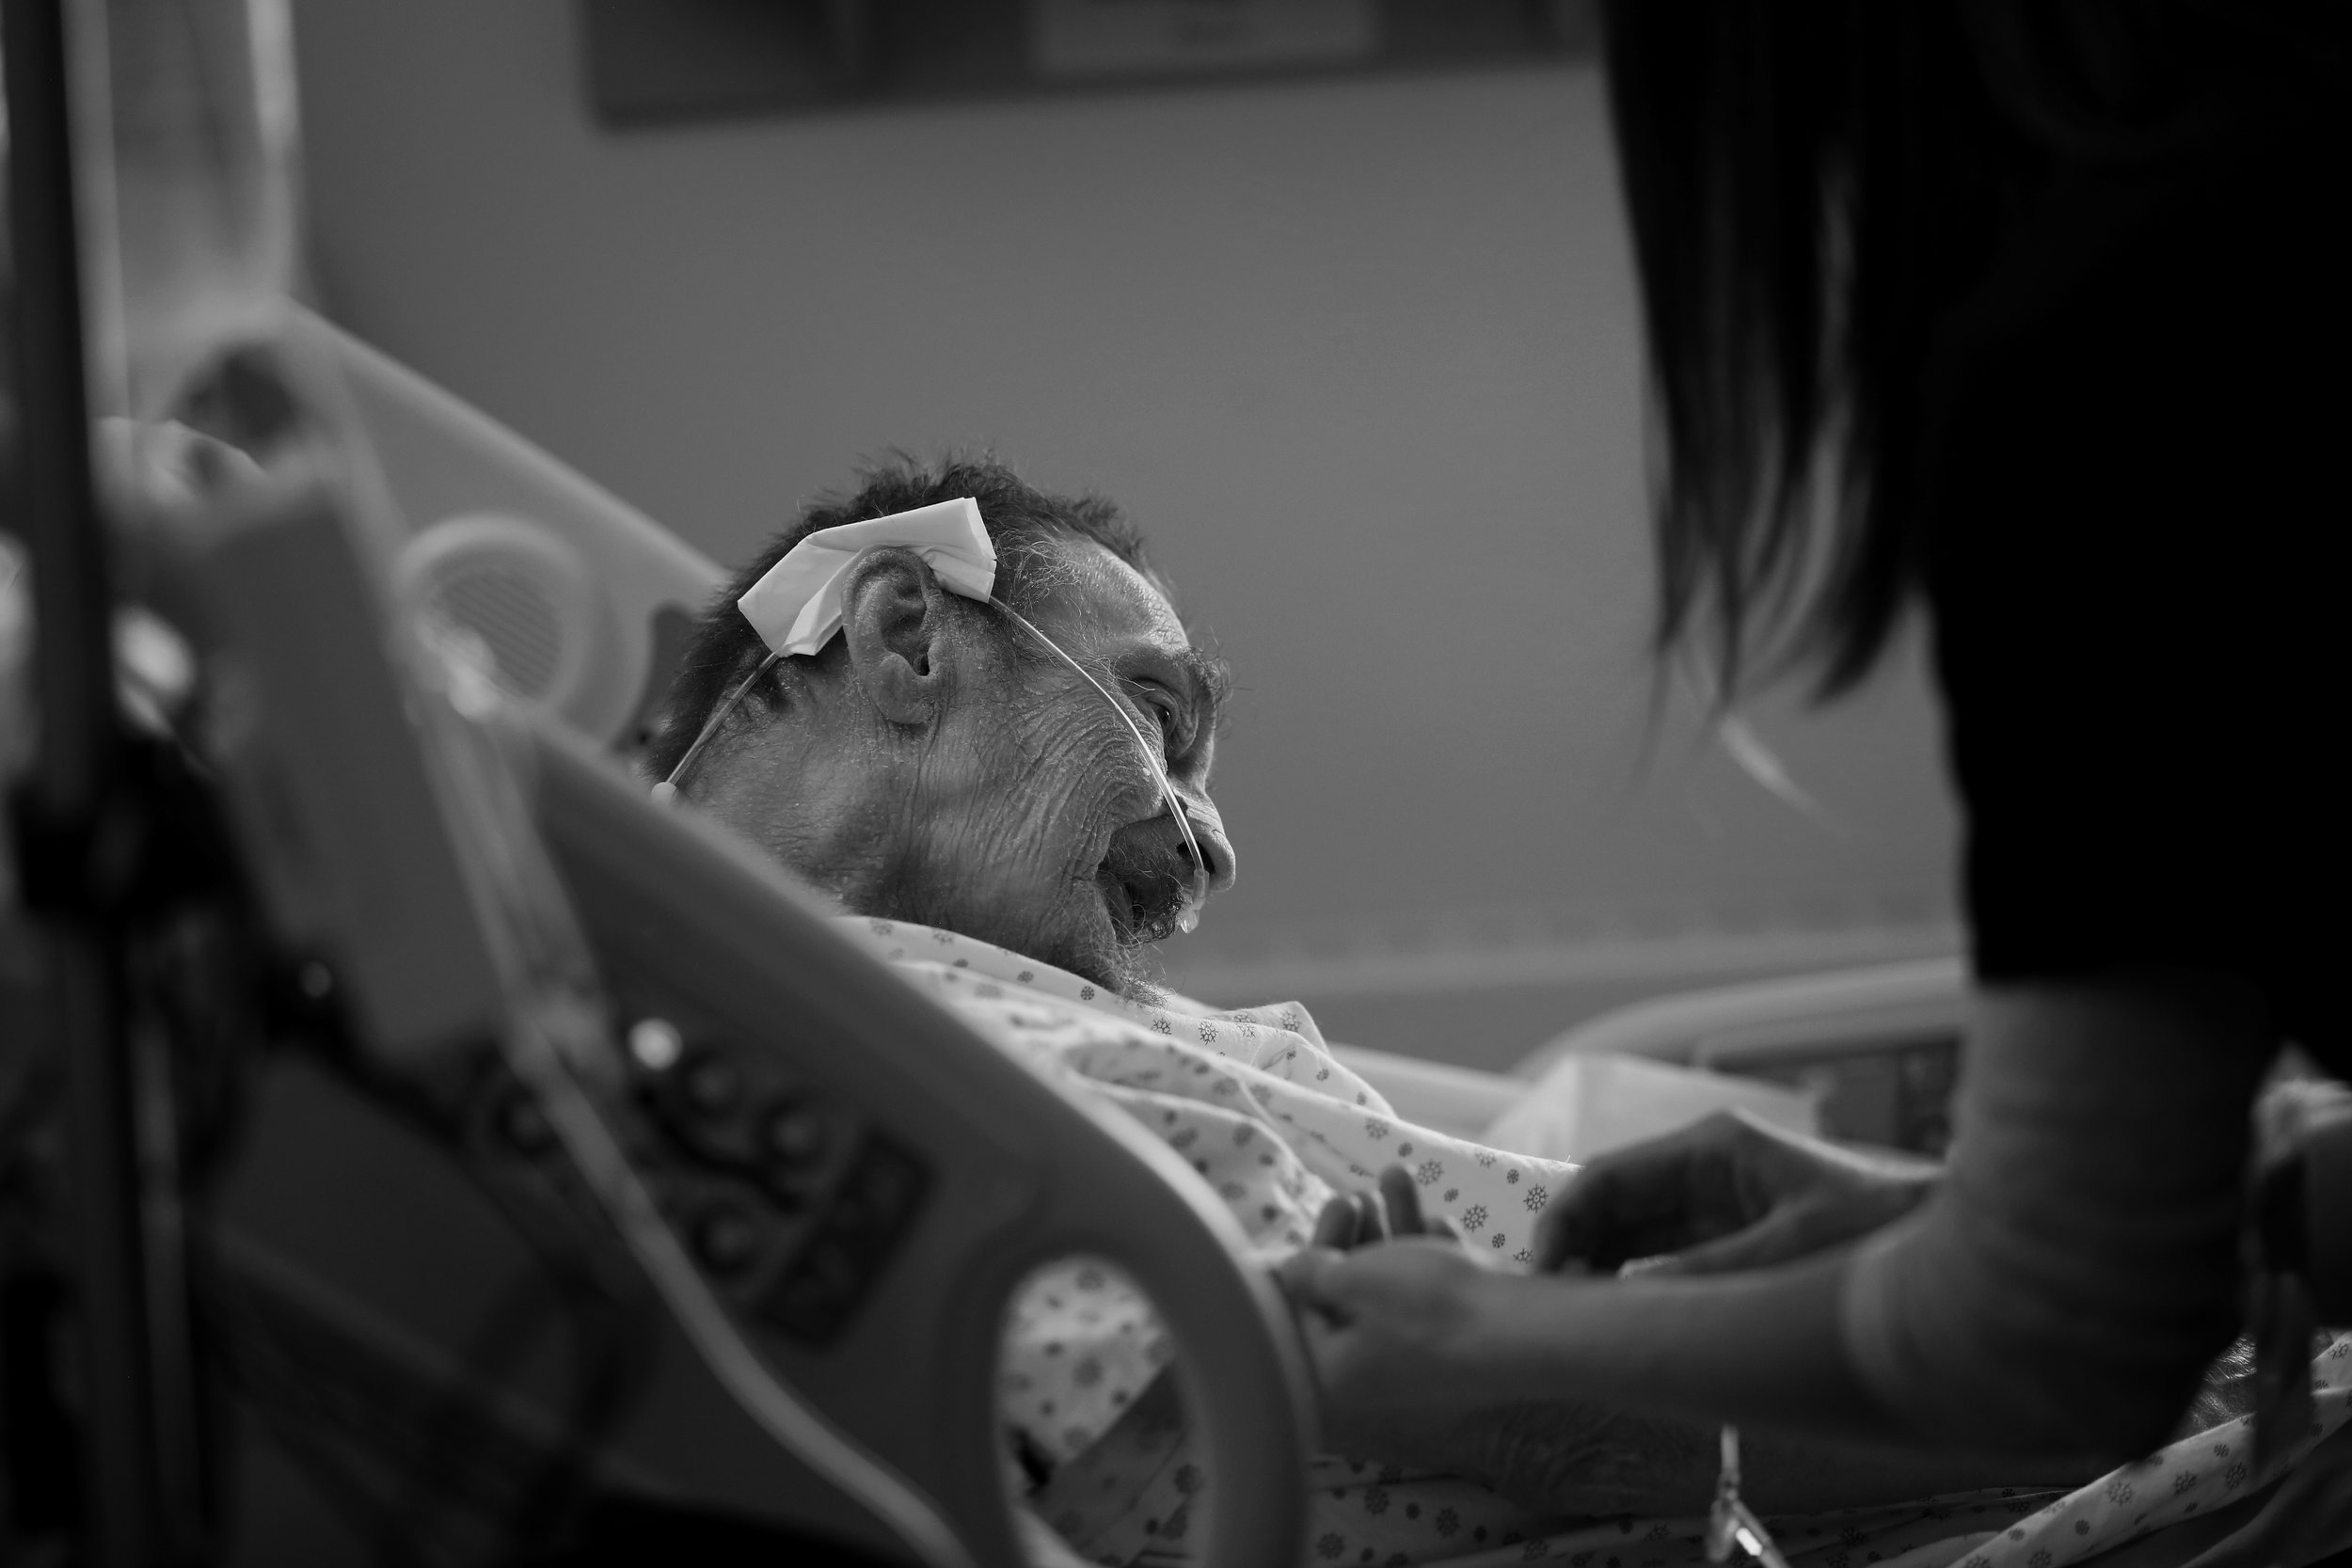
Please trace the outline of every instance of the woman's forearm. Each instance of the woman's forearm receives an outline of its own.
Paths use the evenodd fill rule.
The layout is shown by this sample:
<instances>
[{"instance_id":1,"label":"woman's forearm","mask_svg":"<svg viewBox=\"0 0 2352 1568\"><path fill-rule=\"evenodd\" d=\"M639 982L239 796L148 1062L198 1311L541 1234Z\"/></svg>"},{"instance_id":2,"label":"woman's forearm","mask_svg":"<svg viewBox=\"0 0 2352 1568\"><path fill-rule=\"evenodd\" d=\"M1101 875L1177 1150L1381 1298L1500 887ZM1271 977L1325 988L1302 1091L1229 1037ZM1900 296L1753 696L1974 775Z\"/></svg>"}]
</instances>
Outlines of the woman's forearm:
<instances>
[{"instance_id":1,"label":"woman's forearm","mask_svg":"<svg viewBox=\"0 0 2352 1568\"><path fill-rule=\"evenodd\" d=\"M1858 1248L1841 1305L1853 1367L1883 1402L1943 1443L2088 1452L2122 1462L2167 1441L2204 1369L2239 1329L2245 1188L2253 1096L2274 1047L2259 992L2223 977L2151 974L2090 983L2003 988L1981 996L1956 1113L1959 1131L1945 1188L1918 1215Z\"/></svg>"},{"instance_id":2,"label":"woman's forearm","mask_svg":"<svg viewBox=\"0 0 2352 1568\"><path fill-rule=\"evenodd\" d=\"M1815 1403L1814 1433L1798 1435L1749 1426L1743 1446L1749 1500L1772 1512L1802 1512L1853 1507L1985 1484L2036 1484L2040 1471L1896 1449L1883 1440L1898 1431L1870 1406L1835 1343L1836 1282L1819 1262L1768 1280L1764 1275L1609 1282L1547 1276L1477 1275L1458 1342L1469 1350L1444 1410L1425 1409L1347 1435L1346 1451L1471 1474L1523 1506L1563 1515L1691 1513L1704 1510L1715 1485L1720 1420L1779 1418L1798 1401Z\"/></svg>"},{"instance_id":3,"label":"woman's forearm","mask_svg":"<svg viewBox=\"0 0 2352 1568\"><path fill-rule=\"evenodd\" d=\"M2243 1007L2225 987L2149 982L2007 993L1994 999L1973 1040L1950 1180L1921 1211L1856 1248L1772 1271L1693 1278L1488 1280L1479 1287L1464 1354L1486 1400L1549 1399L1772 1425L1834 1437L2059 1458L2130 1458L2165 1441L2206 1363L2236 1329L2238 1212L2249 1105L2265 1057L2259 1006Z\"/></svg>"},{"instance_id":4,"label":"woman's forearm","mask_svg":"<svg viewBox=\"0 0 2352 1568\"><path fill-rule=\"evenodd\" d=\"M1904 1427L1881 1406L1856 1374L1841 1343L1838 1305L1847 1255L1843 1251L1772 1270L1739 1275L1597 1281L1570 1276L1491 1277L1476 1288L1464 1335L1467 1375L1485 1400L1578 1402L1719 1420L1764 1422L1826 1435L1873 1440L1902 1437Z\"/></svg>"}]
</instances>

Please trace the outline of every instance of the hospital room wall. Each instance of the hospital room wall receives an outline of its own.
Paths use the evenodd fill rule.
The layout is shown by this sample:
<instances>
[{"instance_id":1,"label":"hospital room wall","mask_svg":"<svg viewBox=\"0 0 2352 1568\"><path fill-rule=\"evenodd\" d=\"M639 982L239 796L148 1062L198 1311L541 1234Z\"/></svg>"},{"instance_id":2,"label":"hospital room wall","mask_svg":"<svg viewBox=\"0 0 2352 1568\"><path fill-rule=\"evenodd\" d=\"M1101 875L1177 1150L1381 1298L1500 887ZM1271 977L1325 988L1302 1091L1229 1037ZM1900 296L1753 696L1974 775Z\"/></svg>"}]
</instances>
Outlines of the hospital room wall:
<instances>
[{"instance_id":1,"label":"hospital room wall","mask_svg":"<svg viewBox=\"0 0 2352 1568\"><path fill-rule=\"evenodd\" d=\"M1826 715L1782 695L1756 705L1749 721L1805 794L1794 803L1761 787L1698 723L1702 705L1655 676L1644 648L1649 591L1635 310L1598 80L1583 69L1070 98L608 133L585 110L573 8L560 0L324 0L297 8L318 291L330 314L561 455L723 562L742 556L814 491L845 483L860 456L988 442L1042 484L1110 493L1147 527L1193 618L1232 659L1241 689L1221 749L1216 789L1240 849L1241 883L1168 958L1172 981L1220 1001L1301 995L1334 1037L1494 1067L1597 1007L1677 986L1933 950L1948 943L1953 823L1916 657Z\"/></svg>"}]
</instances>

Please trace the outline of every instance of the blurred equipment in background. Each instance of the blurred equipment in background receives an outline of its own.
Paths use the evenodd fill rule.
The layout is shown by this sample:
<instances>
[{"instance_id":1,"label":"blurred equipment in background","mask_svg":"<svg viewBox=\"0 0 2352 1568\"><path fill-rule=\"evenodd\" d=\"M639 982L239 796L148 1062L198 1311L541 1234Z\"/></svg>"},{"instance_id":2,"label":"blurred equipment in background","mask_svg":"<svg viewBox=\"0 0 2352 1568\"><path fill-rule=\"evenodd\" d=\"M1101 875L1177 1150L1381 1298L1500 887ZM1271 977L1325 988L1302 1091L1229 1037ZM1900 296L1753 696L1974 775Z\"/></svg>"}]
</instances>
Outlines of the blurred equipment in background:
<instances>
[{"instance_id":1,"label":"blurred equipment in background","mask_svg":"<svg viewBox=\"0 0 2352 1568\"><path fill-rule=\"evenodd\" d=\"M440 388L309 311L294 307L288 316L292 336L339 370L350 404L397 513L415 531L399 549L396 569L406 602L433 624L479 636L501 690L528 713L557 720L597 742L631 750L660 726L660 707L696 617L723 581L717 565L635 510Z\"/></svg>"},{"instance_id":2,"label":"blurred equipment in background","mask_svg":"<svg viewBox=\"0 0 2352 1568\"><path fill-rule=\"evenodd\" d=\"M0 951L0 1559L125 1568L207 1563L902 1562L954 1568L1025 1560L993 1407L998 1336L1009 1294L1038 1264L1082 1249L1119 1264L1153 1293L1179 1338L1214 1481L1200 1536L1211 1561L1275 1568L1298 1553L1308 1392L1285 1313L1214 1197L1159 1144L1050 1087L847 945L803 892L755 852L647 799L612 754L641 729L710 571L640 518L291 306L294 184L289 15L278 0L6 0L10 379L0 411L0 766L8 801Z\"/></svg>"},{"instance_id":3,"label":"blurred equipment in background","mask_svg":"<svg viewBox=\"0 0 2352 1568\"><path fill-rule=\"evenodd\" d=\"M1967 1005L1965 965L1955 958L1863 967L1683 993L1630 1006L1585 1022L1537 1048L1514 1071L1536 1083L1535 1100L1567 1095L1584 1117L1597 1115L1611 1122L1609 1143L1622 1141L1629 1128L1617 1124L1627 1091L1641 1100L1648 1085L1670 1104L1675 1078L1644 1071L1652 1063L1751 1082L1762 1099L1747 1107L1790 1130L1941 1158L1950 1139L1950 1101L1958 1074ZM1767 1108L1792 1096L1809 1105L1803 1122ZM1574 1157L1585 1159L1604 1146L1589 1139Z\"/></svg>"}]
</instances>

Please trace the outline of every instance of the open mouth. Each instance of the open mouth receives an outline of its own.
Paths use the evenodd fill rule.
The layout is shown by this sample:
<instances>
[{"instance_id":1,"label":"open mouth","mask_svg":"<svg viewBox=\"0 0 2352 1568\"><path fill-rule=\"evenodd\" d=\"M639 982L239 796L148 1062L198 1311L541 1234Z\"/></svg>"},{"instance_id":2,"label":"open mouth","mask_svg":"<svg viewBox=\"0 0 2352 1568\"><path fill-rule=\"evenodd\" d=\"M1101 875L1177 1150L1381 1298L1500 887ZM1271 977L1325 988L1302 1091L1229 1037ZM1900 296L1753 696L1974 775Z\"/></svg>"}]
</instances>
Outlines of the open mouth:
<instances>
[{"instance_id":1,"label":"open mouth","mask_svg":"<svg viewBox=\"0 0 2352 1568\"><path fill-rule=\"evenodd\" d=\"M1181 846L1171 848L1160 841L1165 835L1146 830L1147 824L1115 832L1106 855L1096 869L1095 880L1116 936L1122 945L1137 945L1165 940L1176 933L1189 882L1190 859Z\"/></svg>"}]
</instances>

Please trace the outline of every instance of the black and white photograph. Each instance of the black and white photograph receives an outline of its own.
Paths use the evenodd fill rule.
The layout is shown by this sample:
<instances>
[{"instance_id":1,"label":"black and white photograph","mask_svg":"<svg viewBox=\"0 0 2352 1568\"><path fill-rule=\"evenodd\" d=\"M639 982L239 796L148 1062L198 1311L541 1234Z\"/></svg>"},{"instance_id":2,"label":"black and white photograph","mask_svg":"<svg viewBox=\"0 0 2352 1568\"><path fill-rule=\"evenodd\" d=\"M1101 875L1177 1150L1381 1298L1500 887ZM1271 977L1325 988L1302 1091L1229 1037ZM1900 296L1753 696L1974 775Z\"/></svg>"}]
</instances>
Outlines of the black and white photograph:
<instances>
[{"instance_id":1,"label":"black and white photograph","mask_svg":"<svg viewBox=\"0 0 2352 1568\"><path fill-rule=\"evenodd\" d=\"M2352 794L2339 537L2352 529L2352 9L2333 0L0 0L0 1568L2352 1568Z\"/></svg>"}]
</instances>

